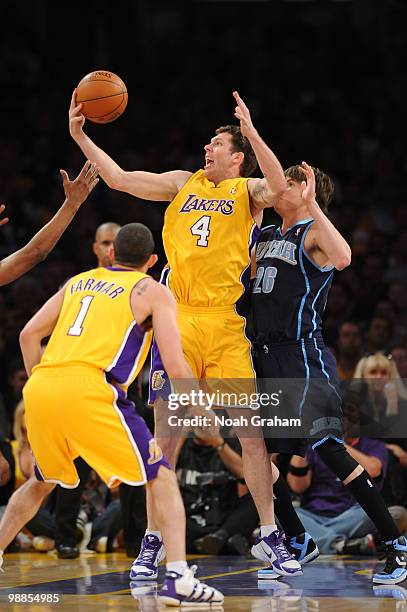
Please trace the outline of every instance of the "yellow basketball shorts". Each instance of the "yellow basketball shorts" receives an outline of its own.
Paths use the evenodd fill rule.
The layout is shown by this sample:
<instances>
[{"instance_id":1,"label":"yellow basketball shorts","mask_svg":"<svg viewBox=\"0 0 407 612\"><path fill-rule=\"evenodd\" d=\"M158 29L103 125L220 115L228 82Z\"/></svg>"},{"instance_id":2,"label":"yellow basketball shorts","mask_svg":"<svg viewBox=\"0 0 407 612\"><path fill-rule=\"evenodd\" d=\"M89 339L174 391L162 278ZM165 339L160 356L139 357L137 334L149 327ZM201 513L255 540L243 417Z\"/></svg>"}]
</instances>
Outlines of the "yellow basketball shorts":
<instances>
[{"instance_id":1,"label":"yellow basketball shorts","mask_svg":"<svg viewBox=\"0 0 407 612\"><path fill-rule=\"evenodd\" d=\"M133 404L122 389L109 383L105 374L96 368L67 366L63 367L40 368L34 371L23 390L28 438L35 460L35 472L38 480L57 483L67 488L75 488L80 481L73 460L80 455L111 488L123 482L132 485L140 485L156 477L160 465L169 466L143 420L137 413Z\"/></svg>"},{"instance_id":2,"label":"yellow basketball shorts","mask_svg":"<svg viewBox=\"0 0 407 612\"><path fill-rule=\"evenodd\" d=\"M209 389L238 390L248 392L253 392L255 374L251 354L251 344L246 335L245 330L246 322L245 318L237 314L233 306L200 308L178 305L178 325L180 330L182 345L185 357L195 376L199 381L204 381ZM153 405L158 396L165 399L171 391L170 381L166 372L155 340L153 340L151 355L150 384L149 403Z\"/></svg>"}]
</instances>

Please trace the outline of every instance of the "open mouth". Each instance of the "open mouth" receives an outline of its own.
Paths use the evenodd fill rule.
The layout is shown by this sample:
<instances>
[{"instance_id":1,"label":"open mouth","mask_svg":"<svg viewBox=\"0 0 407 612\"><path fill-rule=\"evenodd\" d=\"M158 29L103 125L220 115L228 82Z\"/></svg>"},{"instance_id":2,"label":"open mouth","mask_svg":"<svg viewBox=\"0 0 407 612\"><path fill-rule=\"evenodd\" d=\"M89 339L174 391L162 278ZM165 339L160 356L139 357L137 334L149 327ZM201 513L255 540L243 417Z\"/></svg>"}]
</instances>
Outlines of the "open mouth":
<instances>
[{"instance_id":1,"label":"open mouth","mask_svg":"<svg viewBox=\"0 0 407 612\"><path fill-rule=\"evenodd\" d=\"M208 158L205 158L205 168L209 168L214 163L212 159Z\"/></svg>"}]
</instances>

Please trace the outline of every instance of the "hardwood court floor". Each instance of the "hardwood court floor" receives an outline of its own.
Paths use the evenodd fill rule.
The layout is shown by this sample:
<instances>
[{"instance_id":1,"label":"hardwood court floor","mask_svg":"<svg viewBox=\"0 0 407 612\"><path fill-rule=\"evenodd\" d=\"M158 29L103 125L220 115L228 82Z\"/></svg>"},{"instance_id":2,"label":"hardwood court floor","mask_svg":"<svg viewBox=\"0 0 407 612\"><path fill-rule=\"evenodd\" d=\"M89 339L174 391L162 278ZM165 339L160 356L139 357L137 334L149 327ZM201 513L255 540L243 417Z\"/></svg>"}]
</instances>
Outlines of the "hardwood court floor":
<instances>
[{"instance_id":1,"label":"hardwood court floor","mask_svg":"<svg viewBox=\"0 0 407 612\"><path fill-rule=\"evenodd\" d=\"M303 576L286 580L258 581L256 570L262 565L257 560L243 557L209 557L194 557L199 569L196 575L223 591L225 595L224 610L231 611L270 612L322 612L407 611L407 584L374 588L370 578L378 562L371 558L357 559L350 557L323 556L306 566ZM93 610L140 610L151 612L160 609L155 599L158 583L129 583L128 573L131 562L123 553L84 555L75 560L60 560L52 554L31 553L5 555L5 573L0 574L0 610ZM59 603L35 603L44 594L59 596ZM158 587L162 582L164 568L159 574ZM22 602L29 599L33 600L32 604ZM9 603L13 597L15 603Z\"/></svg>"}]
</instances>

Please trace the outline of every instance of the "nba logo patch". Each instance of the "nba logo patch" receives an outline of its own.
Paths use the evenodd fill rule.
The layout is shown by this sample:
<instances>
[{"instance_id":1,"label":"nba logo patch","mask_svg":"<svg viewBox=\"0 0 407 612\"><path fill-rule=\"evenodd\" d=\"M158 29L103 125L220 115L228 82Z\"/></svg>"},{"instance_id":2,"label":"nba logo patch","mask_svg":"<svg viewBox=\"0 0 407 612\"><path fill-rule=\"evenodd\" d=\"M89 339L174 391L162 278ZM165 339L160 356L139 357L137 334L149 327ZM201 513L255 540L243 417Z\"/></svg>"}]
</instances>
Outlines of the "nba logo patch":
<instances>
[{"instance_id":1,"label":"nba logo patch","mask_svg":"<svg viewBox=\"0 0 407 612\"><path fill-rule=\"evenodd\" d=\"M150 465L155 463L161 460L163 456L161 449L158 445L155 439L154 438L149 441L149 453L148 464Z\"/></svg>"},{"instance_id":2,"label":"nba logo patch","mask_svg":"<svg viewBox=\"0 0 407 612\"><path fill-rule=\"evenodd\" d=\"M157 391L162 389L165 383L164 372L163 370L157 370L153 372L152 377L151 385L153 390Z\"/></svg>"},{"instance_id":3,"label":"nba logo patch","mask_svg":"<svg viewBox=\"0 0 407 612\"><path fill-rule=\"evenodd\" d=\"M297 238L300 233L301 229L301 228L298 228L295 233L295 235Z\"/></svg>"},{"instance_id":4,"label":"nba logo patch","mask_svg":"<svg viewBox=\"0 0 407 612\"><path fill-rule=\"evenodd\" d=\"M237 190L234 186L230 191L230 194L233 195L237 192Z\"/></svg>"}]
</instances>

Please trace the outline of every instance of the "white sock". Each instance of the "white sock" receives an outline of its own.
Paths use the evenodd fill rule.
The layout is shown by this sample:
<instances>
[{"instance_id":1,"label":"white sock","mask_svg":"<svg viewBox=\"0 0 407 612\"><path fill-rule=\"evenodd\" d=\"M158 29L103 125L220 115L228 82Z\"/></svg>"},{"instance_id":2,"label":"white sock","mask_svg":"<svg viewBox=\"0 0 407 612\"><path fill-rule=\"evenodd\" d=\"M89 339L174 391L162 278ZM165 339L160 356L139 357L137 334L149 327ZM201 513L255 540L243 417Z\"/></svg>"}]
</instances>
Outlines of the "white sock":
<instances>
[{"instance_id":1,"label":"white sock","mask_svg":"<svg viewBox=\"0 0 407 612\"><path fill-rule=\"evenodd\" d=\"M261 535L261 537L265 537L269 536L272 532L277 530L277 525L275 524L269 524L267 525L261 525L260 531Z\"/></svg>"},{"instance_id":2,"label":"white sock","mask_svg":"<svg viewBox=\"0 0 407 612\"><path fill-rule=\"evenodd\" d=\"M169 562L166 564L166 568L167 572L175 572L181 575L183 575L188 566L186 561L172 561L174 562Z\"/></svg>"},{"instance_id":3,"label":"white sock","mask_svg":"<svg viewBox=\"0 0 407 612\"><path fill-rule=\"evenodd\" d=\"M146 535L153 535L157 537L162 541L162 538L161 531L157 531L146 529L145 534Z\"/></svg>"}]
</instances>

